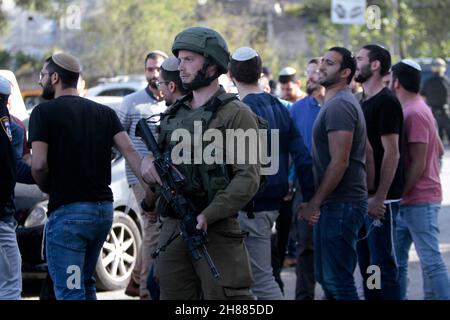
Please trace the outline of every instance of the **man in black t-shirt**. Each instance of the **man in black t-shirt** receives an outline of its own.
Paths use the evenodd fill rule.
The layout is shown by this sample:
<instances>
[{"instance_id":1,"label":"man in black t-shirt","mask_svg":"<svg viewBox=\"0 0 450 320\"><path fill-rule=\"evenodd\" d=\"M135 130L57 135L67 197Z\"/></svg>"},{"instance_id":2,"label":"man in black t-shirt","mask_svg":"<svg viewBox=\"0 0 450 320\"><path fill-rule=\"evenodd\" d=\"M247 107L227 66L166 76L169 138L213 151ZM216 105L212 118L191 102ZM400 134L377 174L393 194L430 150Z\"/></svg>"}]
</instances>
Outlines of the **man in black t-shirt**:
<instances>
[{"instance_id":1,"label":"man in black t-shirt","mask_svg":"<svg viewBox=\"0 0 450 320\"><path fill-rule=\"evenodd\" d=\"M358 242L358 259L361 272L364 282L364 292L366 300L381 299L400 299L400 289L398 279L398 270L396 262L393 240L394 221L399 210L400 199L403 192L404 182L402 161L400 160L402 140L403 116L401 105L391 92L383 85L383 78L389 71L391 64L391 57L389 51L379 45L366 45L359 52L357 56L357 70L355 76L355 80L363 85L364 93L361 104L366 121L367 133L372 152L368 152L367 157L368 173L372 167L372 173L369 177L369 197L368 216L360 233L363 239ZM374 271L381 275L381 282L373 283L367 279ZM385 214L380 214L379 208L386 206ZM368 269L369 265L374 267Z\"/></svg>"},{"instance_id":2,"label":"man in black t-shirt","mask_svg":"<svg viewBox=\"0 0 450 320\"><path fill-rule=\"evenodd\" d=\"M69 54L56 53L46 60L40 74L40 84L43 88L43 97L50 100L35 107L30 118L30 142L33 150L32 165L32 174L42 191L49 193L49 217L46 227L46 250L49 273L54 283L55 295L57 299L96 299L94 272L99 253L111 227L113 218L113 195L109 186L111 182L111 148L113 144L124 155L136 176L140 177L140 158L114 111L109 108L78 96L77 83L81 68L77 59Z\"/></svg>"}]
</instances>

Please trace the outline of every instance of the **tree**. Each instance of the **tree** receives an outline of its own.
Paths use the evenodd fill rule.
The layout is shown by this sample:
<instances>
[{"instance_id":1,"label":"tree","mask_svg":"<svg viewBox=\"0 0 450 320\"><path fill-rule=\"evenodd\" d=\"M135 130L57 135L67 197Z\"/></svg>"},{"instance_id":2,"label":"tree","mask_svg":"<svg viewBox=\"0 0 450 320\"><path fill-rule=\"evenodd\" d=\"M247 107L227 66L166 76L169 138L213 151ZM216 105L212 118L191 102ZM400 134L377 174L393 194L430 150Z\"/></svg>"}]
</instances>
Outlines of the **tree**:
<instances>
[{"instance_id":1,"label":"tree","mask_svg":"<svg viewBox=\"0 0 450 320\"><path fill-rule=\"evenodd\" d=\"M447 0L433 0L429 1L411 0L391 0L387 1L375 0L368 0L366 4L378 6L381 10L381 29L369 29L367 25L350 27L350 49L356 50L360 46L367 43L376 43L381 44L390 49L395 58L403 57L440 56L450 53L449 23L450 7ZM320 55L328 48L334 45L342 45L342 25L331 24L330 13L331 0L306 0L300 5L292 5L285 8L286 13L309 21L308 33L311 55Z\"/></svg>"},{"instance_id":2,"label":"tree","mask_svg":"<svg viewBox=\"0 0 450 320\"><path fill-rule=\"evenodd\" d=\"M80 56L84 64L85 70L93 74L108 76L131 73L142 73L145 55L152 50L158 49L169 53L173 39L178 32L192 23L196 0L176 0L168 1L148 0L144 1L134 0L110 0L105 2L103 9L83 23L82 41L78 40L77 45L83 49Z\"/></svg>"},{"instance_id":3,"label":"tree","mask_svg":"<svg viewBox=\"0 0 450 320\"><path fill-rule=\"evenodd\" d=\"M244 46L249 46L257 50L263 59L263 65L270 65L275 73L279 70L278 61L278 48L272 47L269 41L268 12L273 9L273 0L242 0L237 3L233 1L210 0L205 4L197 8L197 24L206 25L216 30L222 34L227 42L229 50L231 53L238 48Z\"/></svg>"}]
</instances>

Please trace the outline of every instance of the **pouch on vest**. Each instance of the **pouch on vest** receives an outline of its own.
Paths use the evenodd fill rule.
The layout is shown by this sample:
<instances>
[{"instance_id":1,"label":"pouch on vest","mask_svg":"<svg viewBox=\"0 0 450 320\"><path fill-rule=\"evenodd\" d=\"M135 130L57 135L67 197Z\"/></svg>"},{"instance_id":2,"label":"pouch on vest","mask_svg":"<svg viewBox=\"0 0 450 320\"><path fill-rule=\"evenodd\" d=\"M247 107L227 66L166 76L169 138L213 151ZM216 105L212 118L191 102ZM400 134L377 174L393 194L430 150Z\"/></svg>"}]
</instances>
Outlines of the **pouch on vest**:
<instances>
[{"instance_id":1,"label":"pouch on vest","mask_svg":"<svg viewBox=\"0 0 450 320\"><path fill-rule=\"evenodd\" d=\"M206 164L202 162L202 164L194 164L177 166L182 174L186 176L188 182L186 187L187 195L191 198L193 194L203 194L203 198L207 195L207 204L211 203L217 192L226 188L233 177L231 166L225 163L226 156L224 155L223 163ZM164 113L160 120L159 135L158 143L162 149L173 147L169 137L175 129L180 128L186 129L193 135L193 124L186 125L183 120L177 118L177 114L182 102L175 104ZM202 136L208 128L210 123L215 117L220 107L236 99L238 95L230 93L223 93L212 100L204 109L204 111L196 121L202 121ZM258 129L268 129L267 121L255 114L258 127ZM260 181L258 193L264 188L266 178L260 174ZM203 148L210 142L203 142L202 149ZM199 189L199 182L201 182L201 188ZM201 210L205 208L198 208Z\"/></svg>"}]
</instances>

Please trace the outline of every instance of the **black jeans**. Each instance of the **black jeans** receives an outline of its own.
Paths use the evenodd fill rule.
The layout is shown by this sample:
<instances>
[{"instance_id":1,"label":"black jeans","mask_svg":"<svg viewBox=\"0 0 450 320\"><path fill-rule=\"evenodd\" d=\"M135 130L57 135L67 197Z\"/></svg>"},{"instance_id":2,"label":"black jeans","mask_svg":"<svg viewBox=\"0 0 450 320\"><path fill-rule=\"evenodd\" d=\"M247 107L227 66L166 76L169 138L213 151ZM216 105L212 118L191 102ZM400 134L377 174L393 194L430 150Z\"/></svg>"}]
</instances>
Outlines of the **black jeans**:
<instances>
[{"instance_id":1,"label":"black jeans","mask_svg":"<svg viewBox=\"0 0 450 320\"><path fill-rule=\"evenodd\" d=\"M400 295L399 272L395 251L394 243L395 225L396 218L399 211L400 201L387 204L384 218L379 220L374 220L366 215L365 222L359 234L360 239L357 244L358 262L363 280L364 295L366 300L400 300ZM367 281L371 273L368 269L370 265L379 267L381 279L381 289L368 289Z\"/></svg>"},{"instance_id":2,"label":"black jeans","mask_svg":"<svg viewBox=\"0 0 450 320\"><path fill-rule=\"evenodd\" d=\"M281 271L285 257L286 253L287 244L289 237L289 233L292 217L292 201L283 201L279 211L279 215L276 221L276 234L272 236L272 262L273 274L277 283L278 283L282 292L284 293L284 285L281 279Z\"/></svg>"}]
</instances>

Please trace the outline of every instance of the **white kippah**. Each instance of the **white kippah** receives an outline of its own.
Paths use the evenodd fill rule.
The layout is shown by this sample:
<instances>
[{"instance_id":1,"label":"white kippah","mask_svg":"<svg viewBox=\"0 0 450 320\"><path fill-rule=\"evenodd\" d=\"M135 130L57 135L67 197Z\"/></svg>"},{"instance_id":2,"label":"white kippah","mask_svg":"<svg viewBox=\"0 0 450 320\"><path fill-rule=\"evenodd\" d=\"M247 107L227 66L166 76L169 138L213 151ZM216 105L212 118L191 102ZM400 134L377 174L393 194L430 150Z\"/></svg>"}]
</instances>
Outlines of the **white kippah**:
<instances>
[{"instance_id":1,"label":"white kippah","mask_svg":"<svg viewBox=\"0 0 450 320\"><path fill-rule=\"evenodd\" d=\"M422 71L422 69L420 65L416 62L410 59L405 59L401 60L401 63L403 63L419 71Z\"/></svg>"},{"instance_id":2,"label":"white kippah","mask_svg":"<svg viewBox=\"0 0 450 320\"><path fill-rule=\"evenodd\" d=\"M232 55L232 59L238 61L246 61L254 58L258 56L258 53L253 49L249 47L240 47L242 48L238 48Z\"/></svg>"},{"instance_id":3,"label":"white kippah","mask_svg":"<svg viewBox=\"0 0 450 320\"><path fill-rule=\"evenodd\" d=\"M7 79L2 76L0 76L0 94L5 95L10 95L11 93L11 84Z\"/></svg>"},{"instance_id":4,"label":"white kippah","mask_svg":"<svg viewBox=\"0 0 450 320\"><path fill-rule=\"evenodd\" d=\"M162 65L161 63L161 68L167 71L171 72L178 71L178 67L179 63L178 59L175 57L172 56L163 61Z\"/></svg>"},{"instance_id":5,"label":"white kippah","mask_svg":"<svg viewBox=\"0 0 450 320\"><path fill-rule=\"evenodd\" d=\"M65 53L61 52L57 52L52 55L52 59L55 64L64 69L74 73L81 73L82 69L80 64L77 58L72 55Z\"/></svg>"},{"instance_id":6,"label":"white kippah","mask_svg":"<svg viewBox=\"0 0 450 320\"><path fill-rule=\"evenodd\" d=\"M286 67L282 69L279 74L281 76L291 76L296 74L296 69L295 69L291 67Z\"/></svg>"}]
</instances>

